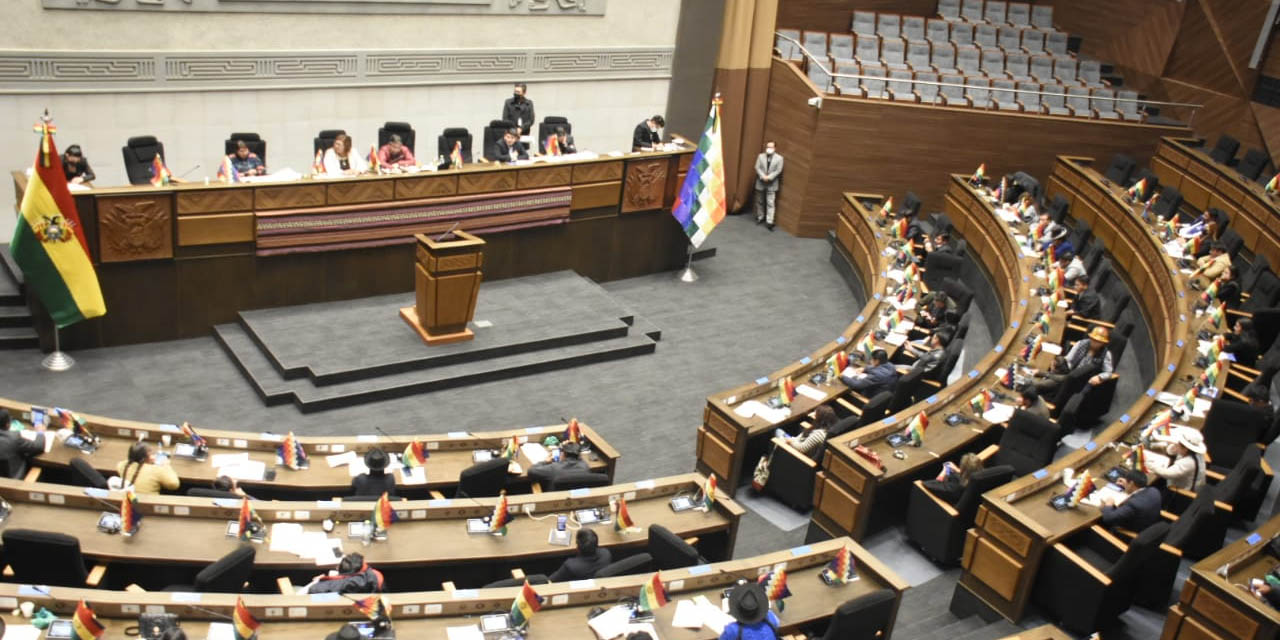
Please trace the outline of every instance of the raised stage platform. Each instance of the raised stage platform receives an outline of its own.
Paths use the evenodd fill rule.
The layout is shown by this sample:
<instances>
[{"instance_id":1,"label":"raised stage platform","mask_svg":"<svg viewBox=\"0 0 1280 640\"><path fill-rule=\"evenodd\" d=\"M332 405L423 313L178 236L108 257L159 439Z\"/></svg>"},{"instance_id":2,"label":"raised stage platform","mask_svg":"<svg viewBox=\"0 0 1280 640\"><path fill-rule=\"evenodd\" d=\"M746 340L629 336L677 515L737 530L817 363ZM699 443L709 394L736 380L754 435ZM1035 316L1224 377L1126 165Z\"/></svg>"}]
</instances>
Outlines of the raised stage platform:
<instances>
[{"instance_id":1,"label":"raised stage platform","mask_svg":"<svg viewBox=\"0 0 1280 640\"><path fill-rule=\"evenodd\" d=\"M236 323L215 326L214 334L225 351L265 403L272 405L292 402L305 413L651 353L662 332L620 305L598 284L569 270L481 284L474 323L475 340L429 347L396 315L399 308L413 303L412 293L241 312Z\"/></svg>"}]
</instances>

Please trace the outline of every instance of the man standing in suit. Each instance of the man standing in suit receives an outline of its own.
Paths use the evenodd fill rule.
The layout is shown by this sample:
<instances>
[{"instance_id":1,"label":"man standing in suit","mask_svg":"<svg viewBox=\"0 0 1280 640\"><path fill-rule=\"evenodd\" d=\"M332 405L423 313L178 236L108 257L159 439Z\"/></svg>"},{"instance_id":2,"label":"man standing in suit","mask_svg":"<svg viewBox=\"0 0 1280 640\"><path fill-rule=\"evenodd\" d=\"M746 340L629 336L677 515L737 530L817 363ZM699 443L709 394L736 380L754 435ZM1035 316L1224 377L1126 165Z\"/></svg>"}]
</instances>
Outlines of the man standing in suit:
<instances>
[{"instance_id":1,"label":"man standing in suit","mask_svg":"<svg viewBox=\"0 0 1280 640\"><path fill-rule=\"evenodd\" d=\"M0 409L0 458L7 466L9 478L20 479L25 476L30 459L44 452L45 446L44 425L37 425L35 437L29 439L16 432L10 430L12 423L7 410Z\"/></svg>"},{"instance_id":2,"label":"man standing in suit","mask_svg":"<svg viewBox=\"0 0 1280 640\"><path fill-rule=\"evenodd\" d=\"M535 115L533 102L526 97L527 87L525 83L515 83L512 97L505 100L502 113L502 119L515 125L518 137L533 129Z\"/></svg>"},{"instance_id":3,"label":"man standing in suit","mask_svg":"<svg viewBox=\"0 0 1280 640\"><path fill-rule=\"evenodd\" d=\"M764 152L758 155L755 165L755 171L757 175L755 182L755 214L757 224L765 223L771 232L775 225L775 210L776 198L779 187L779 179L783 170L784 160L782 156L776 153L776 147L774 141L767 141Z\"/></svg>"}]
</instances>

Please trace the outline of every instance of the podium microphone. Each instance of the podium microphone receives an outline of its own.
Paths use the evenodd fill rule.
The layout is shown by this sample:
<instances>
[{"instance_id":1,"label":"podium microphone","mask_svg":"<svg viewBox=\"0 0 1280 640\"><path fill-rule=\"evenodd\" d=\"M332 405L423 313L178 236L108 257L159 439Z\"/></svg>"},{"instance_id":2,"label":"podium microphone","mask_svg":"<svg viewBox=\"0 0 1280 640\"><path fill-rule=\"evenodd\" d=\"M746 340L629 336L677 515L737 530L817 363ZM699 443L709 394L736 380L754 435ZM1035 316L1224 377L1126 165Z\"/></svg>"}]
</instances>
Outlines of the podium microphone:
<instances>
[{"instance_id":1,"label":"podium microphone","mask_svg":"<svg viewBox=\"0 0 1280 640\"><path fill-rule=\"evenodd\" d=\"M184 178L193 172L201 167L201 164L197 163L197 164L181 174L176 177L180 178Z\"/></svg>"},{"instance_id":2,"label":"podium microphone","mask_svg":"<svg viewBox=\"0 0 1280 640\"><path fill-rule=\"evenodd\" d=\"M455 222L450 228L436 238L436 242L443 242L444 238L450 235L460 224L460 222Z\"/></svg>"},{"instance_id":3,"label":"podium microphone","mask_svg":"<svg viewBox=\"0 0 1280 640\"><path fill-rule=\"evenodd\" d=\"M388 444L396 445L400 444L395 438L386 432L381 428L375 424L373 426L374 430L380 434L388 439Z\"/></svg>"}]
</instances>

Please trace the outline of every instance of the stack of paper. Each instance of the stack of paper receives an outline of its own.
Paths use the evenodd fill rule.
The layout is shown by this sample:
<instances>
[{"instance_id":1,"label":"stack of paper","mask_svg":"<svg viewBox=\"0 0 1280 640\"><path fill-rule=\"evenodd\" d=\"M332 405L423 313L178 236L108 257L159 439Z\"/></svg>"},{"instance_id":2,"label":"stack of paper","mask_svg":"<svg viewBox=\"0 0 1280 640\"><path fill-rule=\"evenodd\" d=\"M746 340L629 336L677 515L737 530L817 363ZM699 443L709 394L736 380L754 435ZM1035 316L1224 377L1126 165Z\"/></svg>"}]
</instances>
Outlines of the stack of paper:
<instances>
[{"instance_id":1,"label":"stack of paper","mask_svg":"<svg viewBox=\"0 0 1280 640\"><path fill-rule=\"evenodd\" d=\"M400 484L407 485L422 485L427 483L426 467L417 467L410 469L405 469L401 463L400 465L396 465L400 475Z\"/></svg>"},{"instance_id":2,"label":"stack of paper","mask_svg":"<svg viewBox=\"0 0 1280 640\"><path fill-rule=\"evenodd\" d=\"M357 455L355 451L348 451L344 453L326 456L325 459L329 467L334 467L348 464L357 460Z\"/></svg>"},{"instance_id":3,"label":"stack of paper","mask_svg":"<svg viewBox=\"0 0 1280 640\"><path fill-rule=\"evenodd\" d=\"M993 402L991 409L983 413L983 419L990 423L997 424L1006 422L1010 419L1015 408L1011 405L995 402Z\"/></svg>"},{"instance_id":4,"label":"stack of paper","mask_svg":"<svg viewBox=\"0 0 1280 640\"><path fill-rule=\"evenodd\" d=\"M801 384L796 387L796 393L819 402L826 400L826 394L818 389L811 387L805 384Z\"/></svg>"},{"instance_id":5,"label":"stack of paper","mask_svg":"<svg viewBox=\"0 0 1280 640\"><path fill-rule=\"evenodd\" d=\"M521 445L520 449L524 456L529 459L532 464L537 464L549 459L550 455L547 449L539 443L533 442L526 442Z\"/></svg>"},{"instance_id":6,"label":"stack of paper","mask_svg":"<svg viewBox=\"0 0 1280 640\"><path fill-rule=\"evenodd\" d=\"M632 608L624 606L615 606L588 620L588 624L600 640L610 640L626 634L632 614Z\"/></svg>"}]
</instances>

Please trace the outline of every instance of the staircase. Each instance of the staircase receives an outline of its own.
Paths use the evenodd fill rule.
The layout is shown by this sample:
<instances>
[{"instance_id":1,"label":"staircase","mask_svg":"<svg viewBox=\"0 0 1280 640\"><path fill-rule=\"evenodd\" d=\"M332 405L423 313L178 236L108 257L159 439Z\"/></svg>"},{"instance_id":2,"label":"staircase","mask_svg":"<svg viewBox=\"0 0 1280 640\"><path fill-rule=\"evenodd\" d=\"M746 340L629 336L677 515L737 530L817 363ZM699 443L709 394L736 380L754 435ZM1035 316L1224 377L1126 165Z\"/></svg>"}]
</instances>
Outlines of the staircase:
<instances>
[{"instance_id":1,"label":"staircase","mask_svg":"<svg viewBox=\"0 0 1280 640\"><path fill-rule=\"evenodd\" d=\"M8 244L0 244L0 350L8 350L34 348L38 346L38 337L33 325L33 320L26 302L22 275L16 264L13 263Z\"/></svg>"},{"instance_id":2,"label":"staircase","mask_svg":"<svg viewBox=\"0 0 1280 640\"><path fill-rule=\"evenodd\" d=\"M947 609L960 572L953 570L908 590L903 595L892 637L896 640L995 640L1016 634L1024 629L1002 619L990 623L976 615L959 619Z\"/></svg>"}]
</instances>

